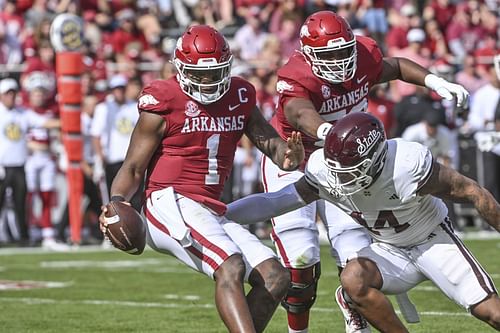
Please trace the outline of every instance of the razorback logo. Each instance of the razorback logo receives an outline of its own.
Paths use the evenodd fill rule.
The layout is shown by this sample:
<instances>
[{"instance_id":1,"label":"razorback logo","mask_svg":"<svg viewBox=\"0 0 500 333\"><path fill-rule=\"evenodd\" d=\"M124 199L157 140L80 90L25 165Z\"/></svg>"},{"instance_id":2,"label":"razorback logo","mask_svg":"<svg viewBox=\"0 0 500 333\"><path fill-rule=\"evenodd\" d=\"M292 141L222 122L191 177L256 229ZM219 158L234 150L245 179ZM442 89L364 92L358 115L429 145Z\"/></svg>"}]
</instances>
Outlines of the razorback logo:
<instances>
[{"instance_id":1,"label":"razorback logo","mask_svg":"<svg viewBox=\"0 0 500 333\"><path fill-rule=\"evenodd\" d=\"M150 105L155 105L159 104L159 101L153 96L149 94L145 95L144 95L139 98L139 102L138 104L139 108L144 107Z\"/></svg>"},{"instance_id":2,"label":"razorback logo","mask_svg":"<svg viewBox=\"0 0 500 333\"><path fill-rule=\"evenodd\" d=\"M291 91L293 91L293 86L287 82L283 80L279 80L276 85L276 89L278 93L282 93L286 90Z\"/></svg>"}]
</instances>

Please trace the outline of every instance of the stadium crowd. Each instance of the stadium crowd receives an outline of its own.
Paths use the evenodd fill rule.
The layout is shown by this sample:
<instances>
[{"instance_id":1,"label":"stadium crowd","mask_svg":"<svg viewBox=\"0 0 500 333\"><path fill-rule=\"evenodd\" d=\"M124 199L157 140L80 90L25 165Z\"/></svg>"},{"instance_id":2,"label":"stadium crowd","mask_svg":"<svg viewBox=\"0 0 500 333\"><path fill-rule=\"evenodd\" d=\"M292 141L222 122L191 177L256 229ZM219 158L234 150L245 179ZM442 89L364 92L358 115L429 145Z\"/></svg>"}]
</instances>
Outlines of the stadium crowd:
<instances>
[{"instance_id":1,"label":"stadium crowd","mask_svg":"<svg viewBox=\"0 0 500 333\"><path fill-rule=\"evenodd\" d=\"M175 75L176 69L170 62L178 38L187 26L198 23L212 25L227 37L234 55L233 75L243 76L255 86L259 106L265 118L271 120L276 106L276 72L300 46L299 31L306 16L319 10L331 9L347 19L356 34L373 37L387 56L409 58L450 81L463 85L471 94L470 107L459 110L452 101L442 100L427 89L397 81L375 87L370 93L368 110L383 121L388 137L402 137L425 144L439 160L478 180L500 200L500 172L498 136L493 133L500 131L500 57L495 69L494 60L500 53L499 37L500 31L498 4L495 0L429 0L425 1L393 0L143 0L136 1L116 0L70 1L66 0L0 0L0 127L0 223L0 242L18 242L23 246L41 241L42 246L55 250L63 249L67 238L68 213L50 214L54 205L64 206L57 194L61 185L56 182L57 174L64 174L65 158L56 127L58 115L54 52L49 39L50 24L58 13L73 13L83 18L85 43L83 48L85 71L82 78L82 132L85 138L83 170L88 207L85 213L90 239L103 240L96 223L101 203L107 200L107 189L124 159L131 133L138 118L136 102L142 87L157 78L167 79ZM228 202L260 190L260 153L244 141L237 151L232 175L222 200ZM26 128L11 128L5 113L12 108L31 109L24 122ZM460 205L450 206L458 219L476 216ZM267 238L266 225L257 225L256 235ZM41 204L41 209L32 209L35 196ZM10 223L12 212L19 227ZM7 145L9 140L18 143L16 147ZM140 197L133 204L139 207Z\"/></svg>"}]
</instances>

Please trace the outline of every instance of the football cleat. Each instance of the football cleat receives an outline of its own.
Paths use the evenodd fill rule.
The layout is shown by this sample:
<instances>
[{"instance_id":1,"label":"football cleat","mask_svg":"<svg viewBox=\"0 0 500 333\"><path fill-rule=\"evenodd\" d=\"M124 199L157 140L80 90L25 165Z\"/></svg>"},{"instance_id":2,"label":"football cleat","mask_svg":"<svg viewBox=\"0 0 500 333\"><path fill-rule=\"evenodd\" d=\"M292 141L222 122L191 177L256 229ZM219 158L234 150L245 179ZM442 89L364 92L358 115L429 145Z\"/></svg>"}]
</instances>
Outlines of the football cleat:
<instances>
[{"instance_id":1,"label":"football cleat","mask_svg":"<svg viewBox=\"0 0 500 333\"><path fill-rule=\"evenodd\" d=\"M335 292L335 297L336 301L340 308L344 317L345 323L345 333L370 333L371 331L370 327L368 323L364 317L357 311L349 306L347 302L344 297L343 290L340 285Z\"/></svg>"}]
</instances>

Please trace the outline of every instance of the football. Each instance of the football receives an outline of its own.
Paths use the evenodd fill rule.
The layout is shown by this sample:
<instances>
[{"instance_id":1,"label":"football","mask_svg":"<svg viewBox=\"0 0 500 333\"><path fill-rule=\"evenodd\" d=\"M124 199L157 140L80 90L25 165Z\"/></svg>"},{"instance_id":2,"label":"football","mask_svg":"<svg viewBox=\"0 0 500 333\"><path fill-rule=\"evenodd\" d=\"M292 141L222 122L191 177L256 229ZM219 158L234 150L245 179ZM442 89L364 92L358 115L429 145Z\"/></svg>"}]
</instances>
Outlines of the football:
<instances>
[{"instance_id":1,"label":"football","mask_svg":"<svg viewBox=\"0 0 500 333\"><path fill-rule=\"evenodd\" d=\"M107 211L105 215L108 224L106 234L113 246L123 251L133 255L138 255L142 253L145 247L146 239L146 229L142 218L138 212L132 207L120 201L112 201L107 206Z\"/></svg>"}]
</instances>

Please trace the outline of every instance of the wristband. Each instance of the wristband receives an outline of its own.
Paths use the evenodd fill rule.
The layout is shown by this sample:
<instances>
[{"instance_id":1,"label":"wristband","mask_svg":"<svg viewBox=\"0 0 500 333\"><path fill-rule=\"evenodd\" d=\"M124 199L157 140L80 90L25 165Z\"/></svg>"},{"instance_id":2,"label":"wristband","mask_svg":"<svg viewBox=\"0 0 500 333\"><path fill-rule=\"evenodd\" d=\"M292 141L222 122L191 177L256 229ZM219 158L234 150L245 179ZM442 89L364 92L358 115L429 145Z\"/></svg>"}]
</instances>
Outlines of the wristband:
<instances>
[{"instance_id":1,"label":"wristband","mask_svg":"<svg viewBox=\"0 0 500 333\"><path fill-rule=\"evenodd\" d=\"M327 139L326 138L326 136L329 131L333 126L332 124L325 122L320 125L317 130L317 135L318 139L323 140Z\"/></svg>"},{"instance_id":2,"label":"wristband","mask_svg":"<svg viewBox=\"0 0 500 333\"><path fill-rule=\"evenodd\" d=\"M123 196L119 195L114 195L112 196L111 196L110 200L111 202L116 201L126 201L126 200Z\"/></svg>"}]
</instances>

